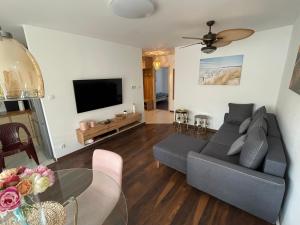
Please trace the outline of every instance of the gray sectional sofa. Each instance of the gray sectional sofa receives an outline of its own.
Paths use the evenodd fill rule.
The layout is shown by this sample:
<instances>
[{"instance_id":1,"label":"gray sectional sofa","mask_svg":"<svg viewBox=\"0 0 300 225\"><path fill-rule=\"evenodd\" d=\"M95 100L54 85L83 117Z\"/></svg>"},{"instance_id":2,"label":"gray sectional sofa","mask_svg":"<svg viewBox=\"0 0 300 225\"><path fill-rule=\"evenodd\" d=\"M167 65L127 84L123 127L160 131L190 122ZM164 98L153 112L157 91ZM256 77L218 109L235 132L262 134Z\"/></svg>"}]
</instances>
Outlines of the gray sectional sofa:
<instances>
[{"instance_id":1,"label":"gray sectional sofa","mask_svg":"<svg viewBox=\"0 0 300 225\"><path fill-rule=\"evenodd\" d=\"M262 128L252 129L251 133L248 133L248 142L253 142L250 136L255 132L254 138L261 138L265 140L267 151L257 165L255 169L250 166L241 165L241 155L249 152L247 149L242 149L242 153L229 156L228 152L231 146L241 135L239 132L240 127L240 123L233 123L228 120L229 114L225 114L224 123L209 141L199 139L181 134L174 134L154 146L154 156L156 160L179 171L187 174L187 182L192 186L213 196L265 220L271 223L275 224L283 201L285 190L285 180L284 176L286 171L287 165L284 147L279 128L274 114L267 113L264 117L267 127L264 133ZM261 147L263 142L257 142L258 146ZM247 148L247 139L243 148Z\"/></svg>"}]
</instances>

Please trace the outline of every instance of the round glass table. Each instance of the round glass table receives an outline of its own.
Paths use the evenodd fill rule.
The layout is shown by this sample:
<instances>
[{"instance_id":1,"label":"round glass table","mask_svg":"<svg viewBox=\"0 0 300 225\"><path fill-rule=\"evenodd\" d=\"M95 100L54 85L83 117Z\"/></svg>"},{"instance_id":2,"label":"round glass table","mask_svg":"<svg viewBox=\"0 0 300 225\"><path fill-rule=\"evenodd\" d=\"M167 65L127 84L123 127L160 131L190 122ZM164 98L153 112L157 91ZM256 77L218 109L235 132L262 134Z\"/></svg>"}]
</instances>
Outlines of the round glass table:
<instances>
[{"instance_id":1,"label":"round glass table","mask_svg":"<svg viewBox=\"0 0 300 225\"><path fill-rule=\"evenodd\" d=\"M36 196L31 196L30 199L32 207L31 211L37 211L34 216L30 214L25 222L22 222L14 220L7 220L5 223L2 217L1 224L36 225L65 225L127 225L128 219L126 200L119 184L110 177L103 173L98 171L82 168L72 169L60 170L55 172L55 183L44 192Z\"/></svg>"}]
</instances>

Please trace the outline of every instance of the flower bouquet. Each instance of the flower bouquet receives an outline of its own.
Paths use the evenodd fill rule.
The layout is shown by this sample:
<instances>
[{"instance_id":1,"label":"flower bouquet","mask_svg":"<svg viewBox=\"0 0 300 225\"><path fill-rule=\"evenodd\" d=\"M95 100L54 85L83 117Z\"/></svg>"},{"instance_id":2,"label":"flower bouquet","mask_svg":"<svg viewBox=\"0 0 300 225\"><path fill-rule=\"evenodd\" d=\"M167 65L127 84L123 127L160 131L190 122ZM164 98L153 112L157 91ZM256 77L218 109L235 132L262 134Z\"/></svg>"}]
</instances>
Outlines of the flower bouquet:
<instances>
[{"instance_id":1,"label":"flower bouquet","mask_svg":"<svg viewBox=\"0 0 300 225\"><path fill-rule=\"evenodd\" d=\"M36 196L36 195L45 191L49 187L53 185L55 180L54 173L53 171L44 166L39 166L33 169L22 167L4 170L0 175L0 221L8 221L6 220L9 216L11 222L5 224L15 224L28 225L27 219L27 215L35 208L35 205L32 196Z\"/></svg>"}]
</instances>

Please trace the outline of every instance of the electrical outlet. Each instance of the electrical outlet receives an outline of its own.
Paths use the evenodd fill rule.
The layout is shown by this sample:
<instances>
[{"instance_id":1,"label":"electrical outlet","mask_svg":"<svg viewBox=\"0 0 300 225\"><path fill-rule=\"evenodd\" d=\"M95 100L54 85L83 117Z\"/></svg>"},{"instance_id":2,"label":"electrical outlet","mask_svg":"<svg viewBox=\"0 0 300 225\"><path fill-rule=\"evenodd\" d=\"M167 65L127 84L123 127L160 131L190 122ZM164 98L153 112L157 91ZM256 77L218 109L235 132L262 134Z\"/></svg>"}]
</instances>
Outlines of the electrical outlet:
<instances>
[{"instance_id":1,"label":"electrical outlet","mask_svg":"<svg viewBox=\"0 0 300 225\"><path fill-rule=\"evenodd\" d=\"M53 100L55 99L55 95L52 94L47 96L47 100L50 100L48 101Z\"/></svg>"},{"instance_id":2,"label":"electrical outlet","mask_svg":"<svg viewBox=\"0 0 300 225\"><path fill-rule=\"evenodd\" d=\"M65 149L66 147L66 143L65 145L64 143L60 145L60 147L61 149Z\"/></svg>"}]
</instances>

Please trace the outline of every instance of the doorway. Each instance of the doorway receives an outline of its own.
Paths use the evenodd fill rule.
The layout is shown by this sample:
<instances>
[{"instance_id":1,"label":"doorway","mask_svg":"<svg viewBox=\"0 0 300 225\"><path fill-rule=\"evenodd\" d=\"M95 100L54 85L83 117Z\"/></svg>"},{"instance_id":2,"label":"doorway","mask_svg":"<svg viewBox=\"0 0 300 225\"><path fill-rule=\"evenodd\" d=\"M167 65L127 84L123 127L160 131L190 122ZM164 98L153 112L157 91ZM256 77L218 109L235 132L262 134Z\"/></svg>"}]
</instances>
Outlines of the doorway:
<instances>
[{"instance_id":1,"label":"doorway","mask_svg":"<svg viewBox=\"0 0 300 225\"><path fill-rule=\"evenodd\" d=\"M161 67L161 68L155 71L155 80L156 86L155 90L156 94L156 109L163 110L169 110L169 87L168 83L169 77L169 68L167 67Z\"/></svg>"},{"instance_id":2,"label":"doorway","mask_svg":"<svg viewBox=\"0 0 300 225\"><path fill-rule=\"evenodd\" d=\"M143 74L144 94L145 122L149 124L168 124L173 123L174 119L173 111L174 103L174 72L175 74L174 65L174 50L157 50L155 51L143 50ZM158 52L163 55L157 56Z\"/></svg>"},{"instance_id":3,"label":"doorway","mask_svg":"<svg viewBox=\"0 0 300 225\"><path fill-rule=\"evenodd\" d=\"M23 128L19 129L18 135L22 143L26 144L30 139L27 138L30 137L32 141L38 160L39 164L48 165L54 162L54 158L52 153L52 149L48 132L45 120L41 103L39 99L34 100L14 101L10 101L0 102L0 125L5 124L20 123L24 125L29 132L29 136ZM4 157L5 168L12 168L21 166L32 167L37 167L37 162L24 151L17 151L10 153ZM0 148L2 149L2 145Z\"/></svg>"}]
</instances>

